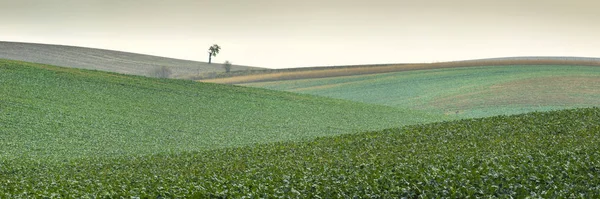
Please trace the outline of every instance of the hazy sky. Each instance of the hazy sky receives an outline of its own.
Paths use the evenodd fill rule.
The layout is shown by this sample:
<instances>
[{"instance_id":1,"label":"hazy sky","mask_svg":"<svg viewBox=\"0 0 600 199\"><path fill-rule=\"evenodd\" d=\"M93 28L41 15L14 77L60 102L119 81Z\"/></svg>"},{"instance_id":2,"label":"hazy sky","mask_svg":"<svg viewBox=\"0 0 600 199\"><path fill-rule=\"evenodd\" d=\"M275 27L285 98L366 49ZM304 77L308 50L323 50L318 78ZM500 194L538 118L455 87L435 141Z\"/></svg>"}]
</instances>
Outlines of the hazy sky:
<instances>
[{"instance_id":1,"label":"hazy sky","mask_svg":"<svg viewBox=\"0 0 600 199\"><path fill-rule=\"evenodd\" d=\"M258 66L274 68L329 65L448 61L453 60L510 56L577 56L600 57L600 0L452 0L376 0L354 1L331 0L94 0L0 0L0 40L71 45L117 50L193 60L208 61L207 49L213 44L219 44L222 48L221 53L212 61L219 62L229 60L235 64Z\"/></svg>"}]
</instances>

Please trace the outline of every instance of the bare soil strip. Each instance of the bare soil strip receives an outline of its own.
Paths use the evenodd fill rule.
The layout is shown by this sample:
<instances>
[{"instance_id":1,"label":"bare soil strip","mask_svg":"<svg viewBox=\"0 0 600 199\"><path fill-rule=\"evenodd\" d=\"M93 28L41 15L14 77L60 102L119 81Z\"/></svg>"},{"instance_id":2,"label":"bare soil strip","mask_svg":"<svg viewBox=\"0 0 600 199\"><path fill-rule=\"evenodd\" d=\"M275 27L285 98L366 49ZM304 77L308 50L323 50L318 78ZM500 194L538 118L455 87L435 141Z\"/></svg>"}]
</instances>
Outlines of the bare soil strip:
<instances>
[{"instance_id":1,"label":"bare soil strip","mask_svg":"<svg viewBox=\"0 0 600 199\"><path fill-rule=\"evenodd\" d=\"M207 82L227 84L238 84L258 82L304 79L360 75L395 72L404 71L449 68L485 66L516 65L566 65L589 66L600 66L600 59L588 58L508 58L506 59L497 59L475 60L448 62L411 64L392 64L376 65L348 66L309 68L304 70L300 68L288 69L282 69L266 70L258 74L251 74L212 79L198 80L202 82Z\"/></svg>"}]
</instances>

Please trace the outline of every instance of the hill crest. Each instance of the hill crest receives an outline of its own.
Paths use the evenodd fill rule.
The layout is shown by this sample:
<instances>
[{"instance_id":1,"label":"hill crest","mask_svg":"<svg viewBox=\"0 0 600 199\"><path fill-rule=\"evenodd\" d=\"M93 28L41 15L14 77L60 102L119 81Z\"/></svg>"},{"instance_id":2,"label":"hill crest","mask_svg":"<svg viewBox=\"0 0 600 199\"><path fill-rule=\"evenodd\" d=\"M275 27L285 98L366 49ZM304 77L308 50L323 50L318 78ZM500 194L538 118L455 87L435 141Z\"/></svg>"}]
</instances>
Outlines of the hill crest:
<instances>
[{"instance_id":1,"label":"hill crest","mask_svg":"<svg viewBox=\"0 0 600 199\"><path fill-rule=\"evenodd\" d=\"M150 77L154 76L153 71L161 67L168 67L172 72L169 78L187 79L202 74L225 71L222 65L217 63L209 64L205 62L178 59L149 55L127 52L84 47L48 44L29 43L0 41L0 59L5 59L53 65L67 67L114 72L125 74L148 76ZM257 67L244 66L240 65L233 65L231 71L262 69Z\"/></svg>"},{"instance_id":2,"label":"hill crest","mask_svg":"<svg viewBox=\"0 0 600 199\"><path fill-rule=\"evenodd\" d=\"M363 75L408 71L450 68L472 67L485 66L500 66L523 65L559 65L582 66L600 66L600 58L580 57L505 57L499 58L478 59L457 61L426 63L409 63L387 64L354 65L310 67L302 68L272 69L267 70L237 71L219 74L215 79L203 79L199 81L207 82L231 84L240 84L260 82L267 82L287 80L295 80L321 78Z\"/></svg>"}]
</instances>

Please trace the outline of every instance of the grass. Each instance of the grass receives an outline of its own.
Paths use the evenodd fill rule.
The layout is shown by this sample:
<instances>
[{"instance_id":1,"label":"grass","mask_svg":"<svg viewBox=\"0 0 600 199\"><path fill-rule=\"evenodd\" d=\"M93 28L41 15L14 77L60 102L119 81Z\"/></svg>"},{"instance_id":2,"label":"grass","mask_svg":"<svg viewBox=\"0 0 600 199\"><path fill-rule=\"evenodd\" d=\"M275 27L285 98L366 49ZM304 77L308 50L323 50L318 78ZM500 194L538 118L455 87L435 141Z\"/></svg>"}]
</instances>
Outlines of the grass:
<instances>
[{"instance_id":1,"label":"grass","mask_svg":"<svg viewBox=\"0 0 600 199\"><path fill-rule=\"evenodd\" d=\"M69 46L28 43L8 42L4 42L0 41L0 59L6 59L24 61L68 67L105 71L144 76L153 76L152 72L158 68L163 67L169 68L172 72L171 78L177 78L184 79L214 72L224 72L225 70L221 64L209 64L204 62L200 62L176 59L140 54L98 49ZM237 65L233 65L231 71L262 69L260 68Z\"/></svg>"},{"instance_id":2,"label":"grass","mask_svg":"<svg viewBox=\"0 0 600 199\"><path fill-rule=\"evenodd\" d=\"M437 197L460 198L527 198L595 198L600 197L600 116L599 107L543 113L534 113L409 126L379 131L320 138L311 141L274 143L187 153L121 157L87 157L59 163L47 164L42 160L32 161L0 162L0 197L15 198L37 197L94 198L177 198L181 197L198 198L426 198Z\"/></svg>"},{"instance_id":3,"label":"grass","mask_svg":"<svg viewBox=\"0 0 600 199\"><path fill-rule=\"evenodd\" d=\"M300 94L236 86L202 83L183 80L160 79L126 75L4 60L0 60L0 147L0 159L5 160L24 158L59 160L93 156L126 156L161 153L173 153L242 146L259 143L295 140L306 140L318 137L358 132L440 120L445 118L415 111Z\"/></svg>"},{"instance_id":4,"label":"grass","mask_svg":"<svg viewBox=\"0 0 600 199\"><path fill-rule=\"evenodd\" d=\"M241 85L330 97L386 106L419 110L434 114L440 114L453 115L464 118L482 117L506 114L516 114L534 111L544 111L569 108L600 106L600 68L593 66L524 65L513 66L493 66L420 70L378 74L323 78L250 83Z\"/></svg>"}]
</instances>

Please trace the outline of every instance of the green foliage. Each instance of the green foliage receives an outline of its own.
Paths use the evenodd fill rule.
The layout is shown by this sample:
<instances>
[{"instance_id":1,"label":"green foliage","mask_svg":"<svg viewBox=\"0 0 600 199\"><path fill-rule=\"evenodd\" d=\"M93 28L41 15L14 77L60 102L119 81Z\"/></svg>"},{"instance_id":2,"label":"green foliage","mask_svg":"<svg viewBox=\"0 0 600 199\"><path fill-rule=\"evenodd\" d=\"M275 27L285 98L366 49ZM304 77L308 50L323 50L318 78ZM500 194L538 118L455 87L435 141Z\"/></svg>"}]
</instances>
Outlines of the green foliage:
<instances>
[{"instance_id":1,"label":"green foliage","mask_svg":"<svg viewBox=\"0 0 600 199\"><path fill-rule=\"evenodd\" d=\"M428 198L437 197L460 198L474 197L493 198L600 198L600 123L600 108L590 108L544 113L535 113L419 125L381 131L320 138L311 141L274 143L191 153L167 153L154 155L100 158L90 157L55 163L47 163L41 160L0 161L0 197L13 198L37 197L94 198L178 198L182 197L197 198Z\"/></svg>"},{"instance_id":2,"label":"green foliage","mask_svg":"<svg viewBox=\"0 0 600 199\"><path fill-rule=\"evenodd\" d=\"M219 45L215 44L213 45L209 48L209 52L210 56L212 56L216 57L216 56L220 51L221 47Z\"/></svg>"},{"instance_id":3,"label":"green foliage","mask_svg":"<svg viewBox=\"0 0 600 199\"><path fill-rule=\"evenodd\" d=\"M0 159L31 158L69 159L79 157L151 154L155 153L192 151L241 146L257 143L311 139L316 137L358 132L440 120L420 112L291 93L227 85L200 83L191 81L149 78L58 67L11 61L0 61L0 152Z\"/></svg>"},{"instance_id":4,"label":"green foliage","mask_svg":"<svg viewBox=\"0 0 600 199\"><path fill-rule=\"evenodd\" d=\"M544 111L561 109L600 106L600 67L594 66L572 66L540 65L524 66L493 66L420 70L368 75L360 75L340 77L280 81L244 84L248 86L316 95L395 107L420 110L436 114L449 114L464 118L471 118L524 113L534 111ZM570 81L577 78L586 80L576 81ZM564 81L562 84L552 82Z\"/></svg>"}]
</instances>

